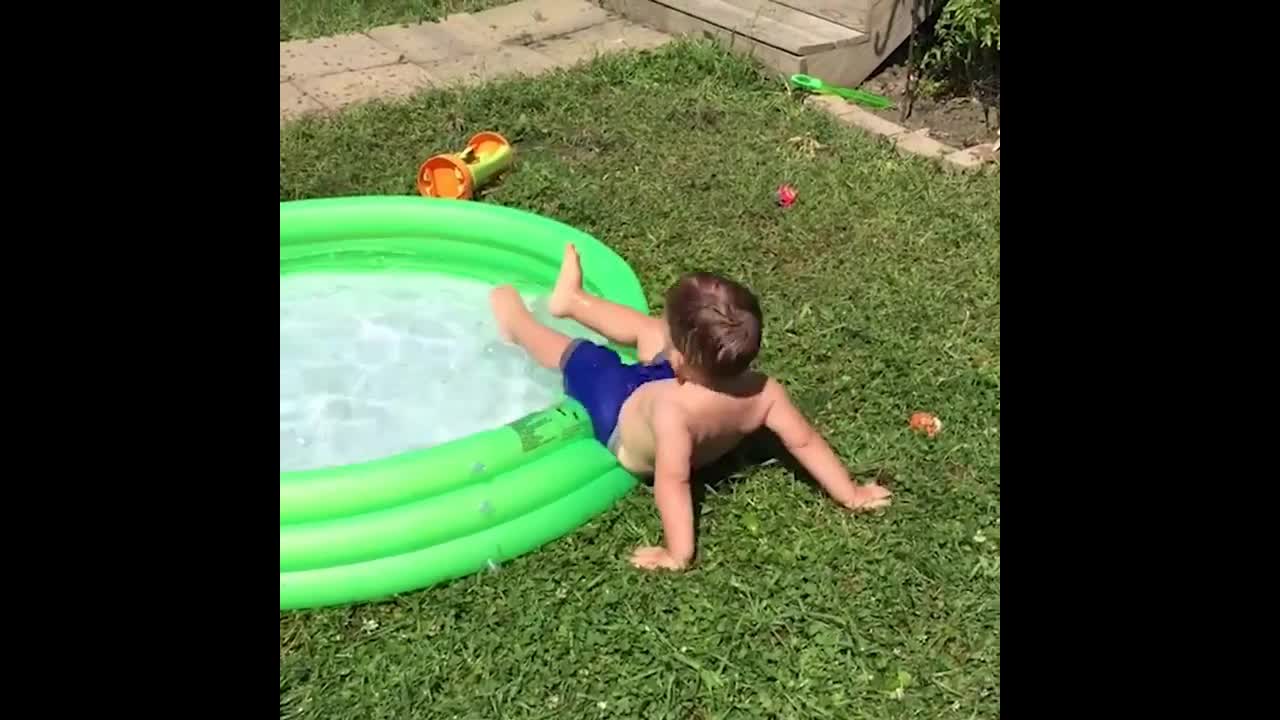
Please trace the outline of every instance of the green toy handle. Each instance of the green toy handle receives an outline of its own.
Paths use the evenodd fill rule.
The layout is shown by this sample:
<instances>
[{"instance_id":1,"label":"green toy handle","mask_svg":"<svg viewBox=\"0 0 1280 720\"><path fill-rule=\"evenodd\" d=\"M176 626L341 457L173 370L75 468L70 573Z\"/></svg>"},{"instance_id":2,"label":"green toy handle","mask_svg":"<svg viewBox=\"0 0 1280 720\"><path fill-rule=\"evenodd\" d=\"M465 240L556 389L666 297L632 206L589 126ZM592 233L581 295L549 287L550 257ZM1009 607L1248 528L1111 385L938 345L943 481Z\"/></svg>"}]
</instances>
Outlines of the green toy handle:
<instances>
[{"instance_id":1,"label":"green toy handle","mask_svg":"<svg viewBox=\"0 0 1280 720\"><path fill-rule=\"evenodd\" d=\"M794 86L814 93L835 95L850 101L865 105L874 109L884 109L892 107L892 103L888 98L864 91L827 85L824 81L818 78L803 74L796 74L791 76L790 81Z\"/></svg>"},{"instance_id":2,"label":"green toy handle","mask_svg":"<svg viewBox=\"0 0 1280 720\"><path fill-rule=\"evenodd\" d=\"M805 74L795 74L791 76L790 81L796 87L818 93L826 92L826 85L822 80Z\"/></svg>"}]
</instances>

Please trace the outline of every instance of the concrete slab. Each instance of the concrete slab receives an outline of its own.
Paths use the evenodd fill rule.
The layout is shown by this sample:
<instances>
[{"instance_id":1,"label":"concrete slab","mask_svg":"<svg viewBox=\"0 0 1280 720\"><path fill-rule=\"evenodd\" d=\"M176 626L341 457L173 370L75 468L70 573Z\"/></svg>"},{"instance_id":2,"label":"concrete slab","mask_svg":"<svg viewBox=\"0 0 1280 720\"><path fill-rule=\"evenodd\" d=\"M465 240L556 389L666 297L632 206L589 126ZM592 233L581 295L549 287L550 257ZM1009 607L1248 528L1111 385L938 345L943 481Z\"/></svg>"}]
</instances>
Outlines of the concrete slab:
<instances>
[{"instance_id":1,"label":"concrete slab","mask_svg":"<svg viewBox=\"0 0 1280 720\"><path fill-rule=\"evenodd\" d=\"M956 151L956 148L944 144L928 136L927 128L899 134L893 137L893 141L899 150L905 152L931 158L937 159Z\"/></svg>"},{"instance_id":2,"label":"concrete slab","mask_svg":"<svg viewBox=\"0 0 1280 720\"><path fill-rule=\"evenodd\" d=\"M382 67L352 71L305 80L297 81L298 87L331 110L378 99L407 97L434 84L430 73L415 65L403 63Z\"/></svg>"},{"instance_id":3,"label":"concrete slab","mask_svg":"<svg viewBox=\"0 0 1280 720\"><path fill-rule=\"evenodd\" d=\"M303 93L293 82L282 82L280 86L280 119L282 123L302 116L306 114L322 111L323 107L319 102Z\"/></svg>"},{"instance_id":4,"label":"concrete slab","mask_svg":"<svg viewBox=\"0 0 1280 720\"><path fill-rule=\"evenodd\" d=\"M425 65L425 69L439 86L473 85L515 75L535 75L554 68L557 64L548 57L526 47L513 45L500 47L483 54L441 61Z\"/></svg>"},{"instance_id":5,"label":"concrete slab","mask_svg":"<svg viewBox=\"0 0 1280 720\"><path fill-rule=\"evenodd\" d=\"M526 44L578 31L607 22L611 19L608 13L598 5L584 0L521 0L514 3L495 7L473 14L475 21L483 25L504 43Z\"/></svg>"},{"instance_id":6,"label":"concrete slab","mask_svg":"<svg viewBox=\"0 0 1280 720\"><path fill-rule=\"evenodd\" d=\"M396 51L412 63L425 64L489 52L499 46L499 38L485 26L466 13L449 17L446 22L385 26L369 30L368 35L386 47Z\"/></svg>"},{"instance_id":7,"label":"concrete slab","mask_svg":"<svg viewBox=\"0 0 1280 720\"><path fill-rule=\"evenodd\" d=\"M593 59L597 56L612 52L649 49L656 48L674 39L670 36L623 20L612 20L606 23L530 45L530 48L550 58L560 66L567 66Z\"/></svg>"},{"instance_id":8,"label":"concrete slab","mask_svg":"<svg viewBox=\"0 0 1280 720\"><path fill-rule=\"evenodd\" d=\"M309 40L290 41L280 43L280 81L310 78L392 64L400 60L399 55L362 34L347 34Z\"/></svg>"}]
</instances>

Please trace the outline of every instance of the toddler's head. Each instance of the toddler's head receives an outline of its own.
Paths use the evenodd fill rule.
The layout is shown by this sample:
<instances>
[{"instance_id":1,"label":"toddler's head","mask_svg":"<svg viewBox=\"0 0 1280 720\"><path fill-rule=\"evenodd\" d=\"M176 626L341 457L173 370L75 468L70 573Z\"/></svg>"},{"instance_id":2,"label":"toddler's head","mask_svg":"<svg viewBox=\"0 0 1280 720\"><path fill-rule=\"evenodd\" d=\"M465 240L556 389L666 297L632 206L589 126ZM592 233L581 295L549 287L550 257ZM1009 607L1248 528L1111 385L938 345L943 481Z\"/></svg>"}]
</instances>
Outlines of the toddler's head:
<instances>
[{"instance_id":1,"label":"toddler's head","mask_svg":"<svg viewBox=\"0 0 1280 720\"><path fill-rule=\"evenodd\" d=\"M678 375L697 380L713 381L733 378L745 371L759 353L763 325L761 311L756 297L741 284L711 273L697 272L683 275L667 292L665 313L671 349L669 359Z\"/></svg>"}]
</instances>

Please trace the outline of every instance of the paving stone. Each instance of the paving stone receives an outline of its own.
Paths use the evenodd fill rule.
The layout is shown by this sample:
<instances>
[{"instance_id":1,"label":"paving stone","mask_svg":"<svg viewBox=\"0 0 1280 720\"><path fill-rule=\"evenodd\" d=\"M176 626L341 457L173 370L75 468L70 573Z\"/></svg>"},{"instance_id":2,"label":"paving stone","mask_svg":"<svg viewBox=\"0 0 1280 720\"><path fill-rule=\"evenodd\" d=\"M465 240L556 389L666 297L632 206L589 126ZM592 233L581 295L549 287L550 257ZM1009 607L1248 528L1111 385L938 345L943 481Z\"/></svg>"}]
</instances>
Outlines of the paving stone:
<instances>
[{"instance_id":1,"label":"paving stone","mask_svg":"<svg viewBox=\"0 0 1280 720\"><path fill-rule=\"evenodd\" d=\"M514 3L492 8L473 14L474 19L485 26L503 42L525 44L581 30L610 20L611 16L598 5L584 0L522 0Z\"/></svg>"},{"instance_id":2,"label":"paving stone","mask_svg":"<svg viewBox=\"0 0 1280 720\"><path fill-rule=\"evenodd\" d=\"M972 172L978 170L990 160L983 158L983 146L975 146L947 154L944 158L949 169L964 172ZM987 156L991 155L988 149Z\"/></svg>"},{"instance_id":3,"label":"paving stone","mask_svg":"<svg viewBox=\"0 0 1280 720\"><path fill-rule=\"evenodd\" d=\"M809 96L808 102L815 107L819 108L833 115L844 124L859 128L870 133L891 138L899 134L906 132L905 128L874 114L854 104L834 96L824 95Z\"/></svg>"},{"instance_id":4,"label":"paving stone","mask_svg":"<svg viewBox=\"0 0 1280 720\"><path fill-rule=\"evenodd\" d=\"M535 75L555 67L555 63L549 58L524 46L502 46L485 54L440 61L423 66L439 86L471 85L513 75Z\"/></svg>"},{"instance_id":5,"label":"paving stone","mask_svg":"<svg viewBox=\"0 0 1280 720\"><path fill-rule=\"evenodd\" d=\"M915 131L903 133L893 136L893 141L899 150L914 154L932 158L940 158L957 150L928 136L926 128Z\"/></svg>"},{"instance_id":6,"label":"paving stone","mask_svg":"<svg viewBox=\"0 0 1280 720\"><path fill-rule=\"evenodd\" d=\"M671 36L622 20L612 20L606 23L530 45L531 48L555 61L558 65L567 66L610 52L656 48L672 40Z\"/></svg>"},{"instance_id":7,"label":"paving stone","mask_svg":"<svg viewBox=\"0 0 1280 720\"><path fill-rule=\"evenodd\" d=\"M399 64L347 72L299 81L298 85L304 92L316 99L329 109L335 109L379 98L401 98L410 96L420 90L434 84L432 76L421 68L411 64Z\"/></svg>"},{"instance_id":8,"label":"paving stone","mask_svg":"<svg viewBox=\"0 0 1280 720\"><path fill-rule=\"evenodd\" d=\"M999 139L995 144L988 143L984 143L967 148L966 151L972 154L983 162L996 162L999 158Z\"/></svg>"},{"instance_id":9,"label":"paving stone","mask_svg":"<svg viewBox=\"0 0 1280 720\"><path fill-rule=\"evenodd\" d=\"M448 17L445 22L386 26L368 31L370 37L401 54L410 62L424 64L488 52L498 47L500 43L499 37L468 14L462 13Z\"/></svg>"},{"instance_id":10,"label":"paving stone","mask_svg":"<svg viewBox=\"0 0 1280 720\"><path fill-rule=\"evenodd\" d=\"M906 132L905 128L858 106L846 102L845 105L850 109L840 117L841 121L870 133L890 138L897 136Z\"/></svg>"},{"instance_id":11,"label":"paving stone","mask_svg":"<svg viewBox=\"0 0 1280 720\"><path fill-rule=\"evenodd\" d=\"M828 95L806 94L803 100L804 104L823 111L838 117L846 112L850 104L836 97ZM798 90L795 92L803 92Z\"/></svg>"},{"instance_id":12,"label":"paving stone","mask_svg":"<svg viewBox=\"0 0 1280 720\"><path fill-rule=\"evenodd\" d=\"M309 112L338 108L378 98L406 97L428 86L475 84L517 74L531 76L607 52L657 47L673 39L669 36L617 18L586 0L525 0L478 14L458 13L441 22L379 27L365 35L355 34L281 43L281 121ZM517 44L531 41L546 52Z\"/></svg>"},{"instance_id":13,"label":"paving stone","mask_svg":"<svg viewBox=\"0 0 1280 720\"><path fill-rule=\"evenodd\" d=\"M280 81L284 82L293 79L305 79L354 70L360 70L399 62L399 55L362 34L348 34L310 40L291 41L280 43Z\"/></svg>"},{"instance_id":14,"label":"paving stone","mask_svg":"<svg viewBox=\"0 0 1280 720\"><path fill-rule=\"evenodd\" d=\"M318 102L305 94L292 82L282 82L280 86L280 116L281 122L292 120L305 114L323 110L323 106Z\"/></svg>"}]
</instances>

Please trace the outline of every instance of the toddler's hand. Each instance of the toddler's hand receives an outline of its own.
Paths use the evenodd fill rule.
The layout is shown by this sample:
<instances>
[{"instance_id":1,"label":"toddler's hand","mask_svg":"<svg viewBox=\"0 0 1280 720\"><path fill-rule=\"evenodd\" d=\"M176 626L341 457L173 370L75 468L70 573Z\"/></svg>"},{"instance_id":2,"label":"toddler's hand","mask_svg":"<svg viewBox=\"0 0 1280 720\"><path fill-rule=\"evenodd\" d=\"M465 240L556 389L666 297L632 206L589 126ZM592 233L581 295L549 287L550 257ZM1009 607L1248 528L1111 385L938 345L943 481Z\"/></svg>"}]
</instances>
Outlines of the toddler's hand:
<instances>
[{"instance_id":1,"label":"toddler's hand","mask_svg":"<svg viewBox=\"0 0 1280 720\"><path fill-rule=\"evenodd\" d=\"M855 485L855 490L853 496L848 502L844 503L847 508L855 511L876 509L886 507L891 503L891 493L888 489L874 483L863 485Z\"/></svg>"},{"instance_id":2,"label":"toddler's hand","mask_svg":"<svg viewBox=\"0 0 1280 720\"><path fill-rule=\"evenodd\" d=\"M684 569L687 565L676 560L665 547L642 547L635 550L631 559L632 565L638 568L649 570L663 569L677 571Z\"/></svg>"}]
</instances>

